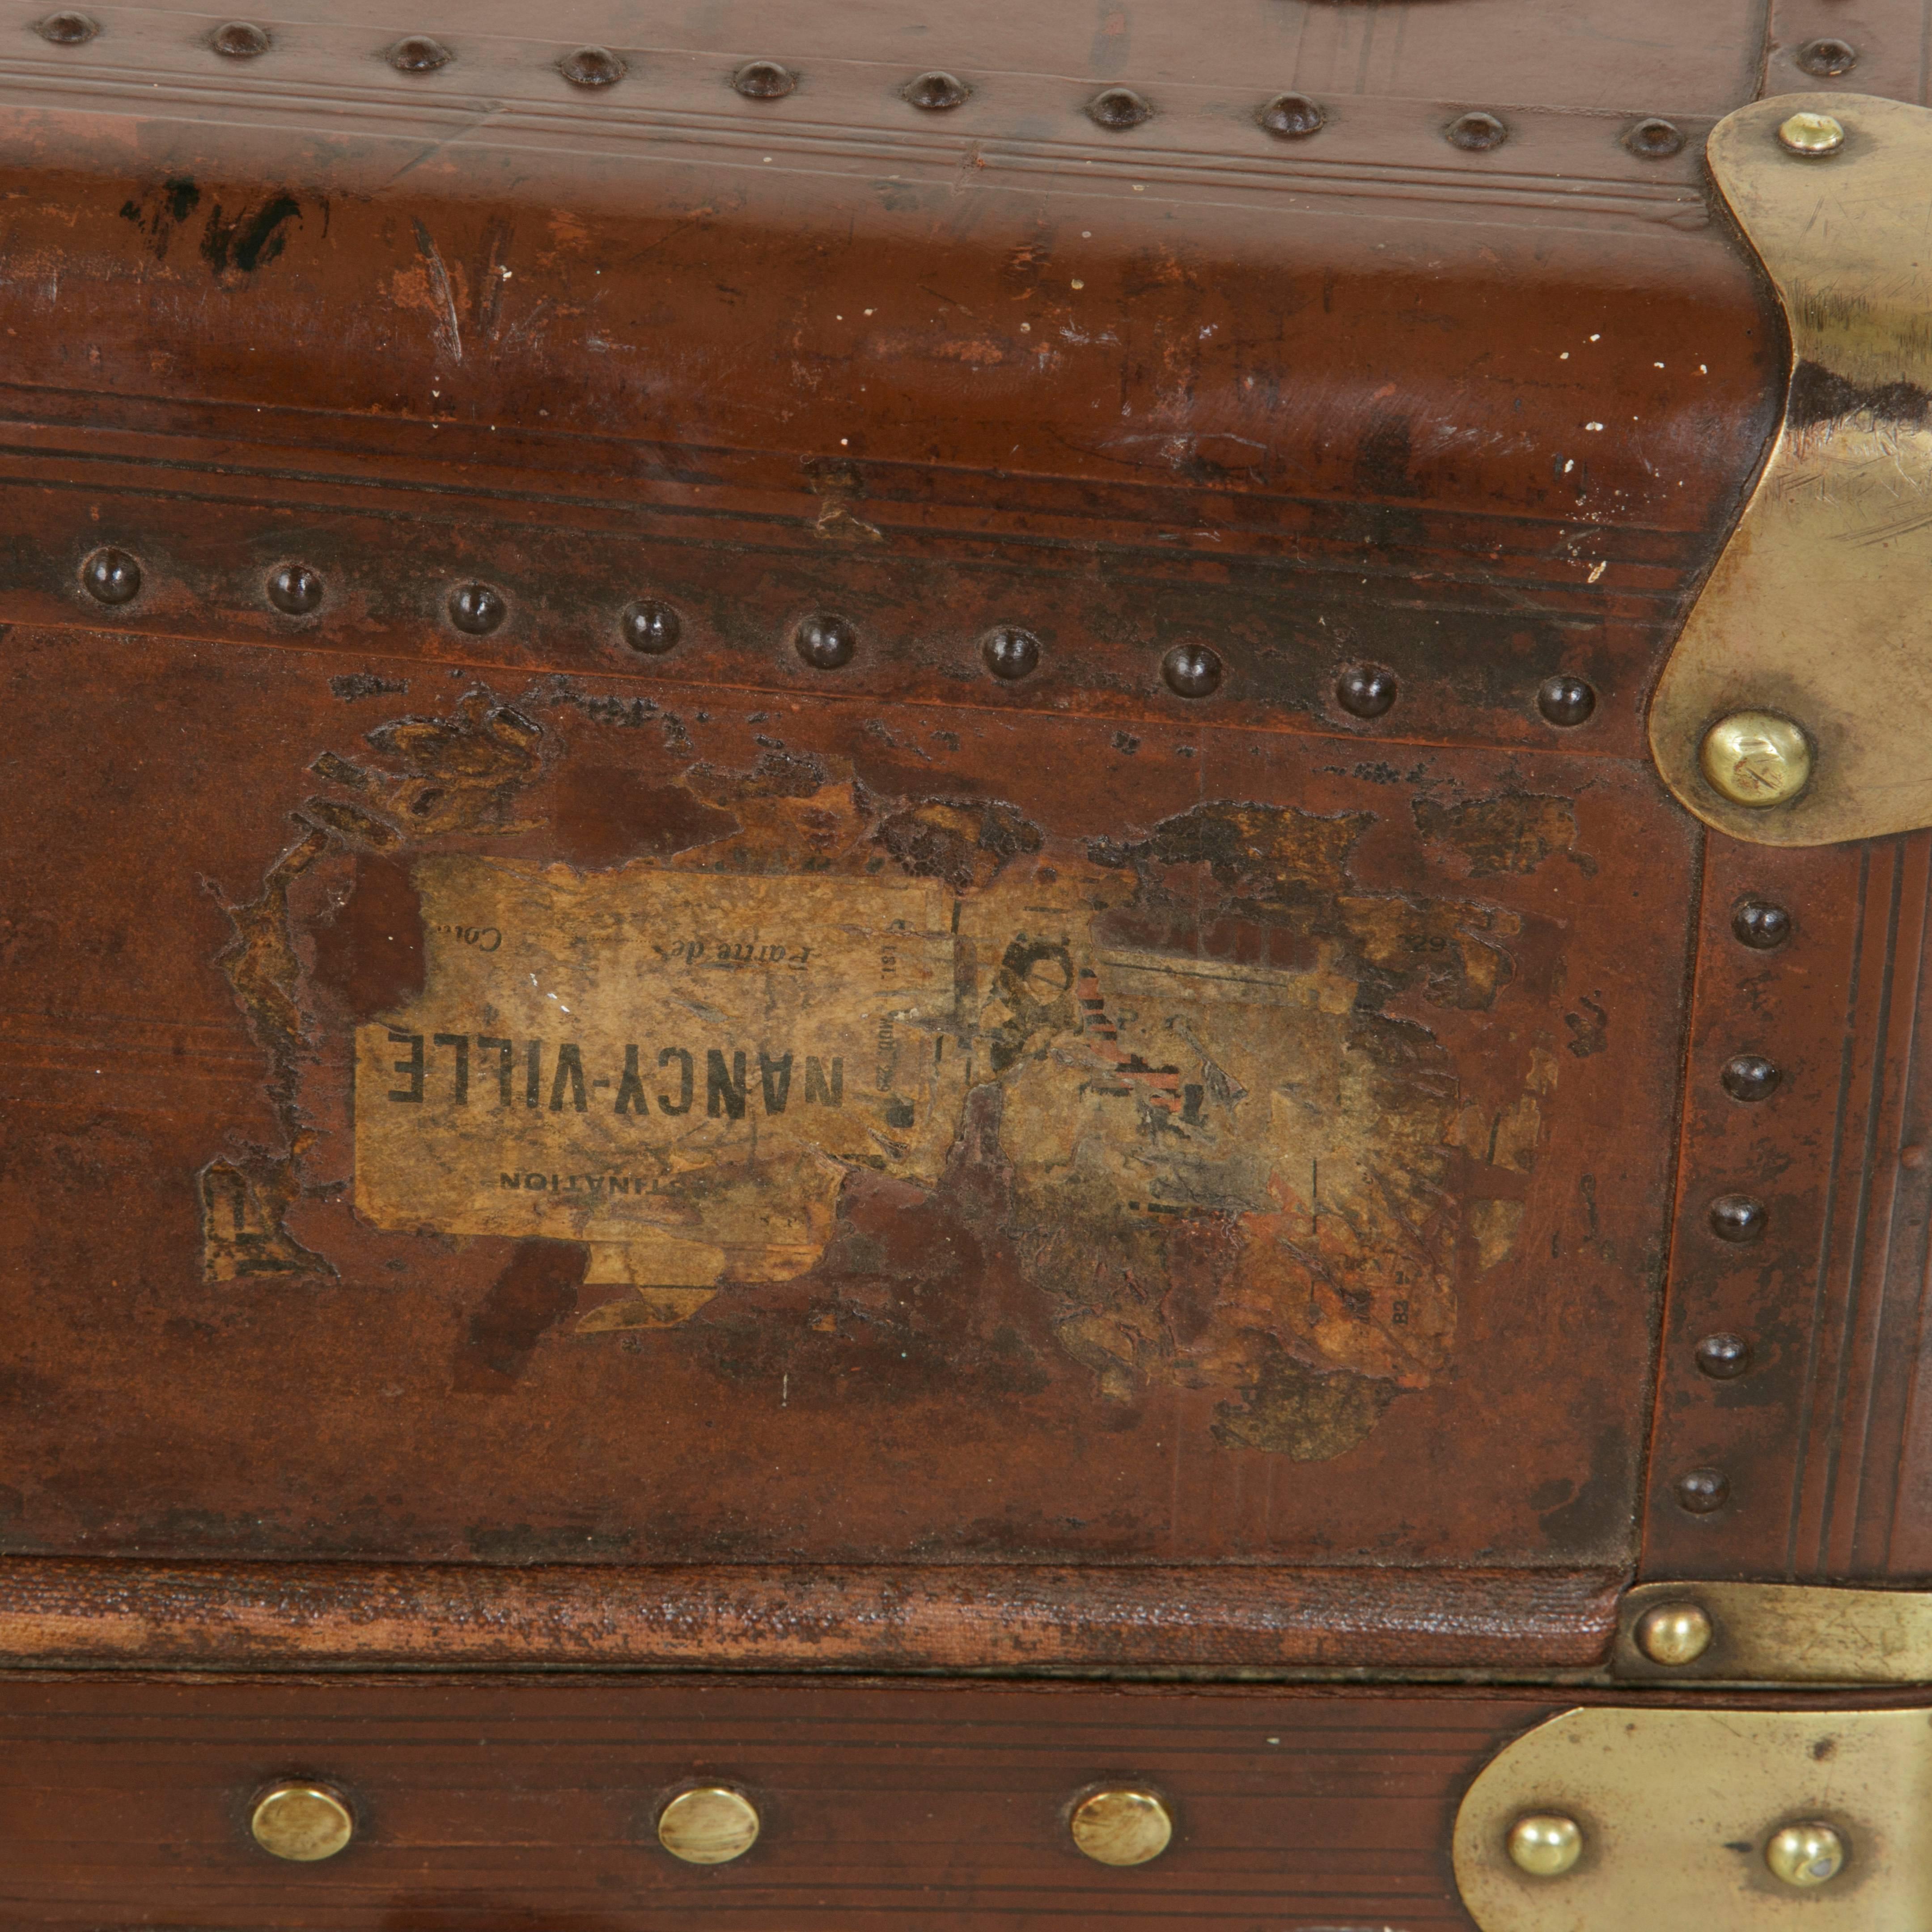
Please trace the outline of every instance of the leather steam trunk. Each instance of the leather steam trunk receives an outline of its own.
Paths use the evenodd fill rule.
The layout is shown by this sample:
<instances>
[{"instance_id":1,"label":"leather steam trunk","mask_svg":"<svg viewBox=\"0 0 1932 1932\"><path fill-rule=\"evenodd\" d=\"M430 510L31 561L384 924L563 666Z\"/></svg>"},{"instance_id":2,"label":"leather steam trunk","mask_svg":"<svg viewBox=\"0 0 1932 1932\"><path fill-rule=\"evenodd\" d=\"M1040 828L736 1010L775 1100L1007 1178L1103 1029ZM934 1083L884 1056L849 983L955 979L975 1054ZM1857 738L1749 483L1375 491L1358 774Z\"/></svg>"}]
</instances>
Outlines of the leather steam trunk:
<instances>
[{"instance_id":1,"label":"leather steam trunk","mask_svg":"<svg viewBox=\"0 0 1932 1932\"><path fill-rule=\"evenodd\" d=\"M1917 1059L1929 888L1926 832L1776 845L1681 801L1652 701L1784 422L1792 340L1778 292L1706 164L1713 128L1762 95L1918 102L1922 8L1899 0L1100 0L1099 5L430 4L326 0L244 22L134 3L51 14L0 4L0 1900L11 1924L408 1928L847 1927L862 1910L919 1924L1461 1924L1448 1833L1468 1780L1516 1731L1607 1692L1622 1594L1643 1579L1904 1586L1932 1571L1919 1328L1931 1171ZM1139 1876L1078 1857L1054 1808L1122 1778L1167 1791L1174 1846ZM752 1792L764 1834L742 1862L674 1868L651 1834L662 1792L698 1778ZM280 1777L352 1787L357 1841L327 1864L275 1864L247 1806Z\"/></svg>"}]
</instances>

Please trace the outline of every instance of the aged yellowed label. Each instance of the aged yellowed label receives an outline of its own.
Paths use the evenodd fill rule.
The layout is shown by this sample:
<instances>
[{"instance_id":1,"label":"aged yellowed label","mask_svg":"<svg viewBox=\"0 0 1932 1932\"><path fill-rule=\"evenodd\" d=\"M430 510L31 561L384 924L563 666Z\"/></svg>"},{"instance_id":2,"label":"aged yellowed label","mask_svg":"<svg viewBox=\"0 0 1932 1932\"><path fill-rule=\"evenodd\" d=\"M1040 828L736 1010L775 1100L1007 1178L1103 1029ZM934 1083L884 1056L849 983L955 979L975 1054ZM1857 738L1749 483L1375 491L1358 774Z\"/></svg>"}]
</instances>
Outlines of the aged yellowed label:
<instances>
[{"instance_id":1,"label":"aged yellowed label","mask_svg":"<svg viewBox=\"0 0 1932 1932\"><path fill-rule=\"evenodd\" d=\"M830 1236L835 1195L853 1162L931 1182L957 1129L964 1075L953 1032L955 953L951 894L923 880L697 877L642 868L586 878L478 857L435 857L417 866L428 952L424 995L405 1016L361 1030L356 1070L356 1198L363 1214L382 1228L574 1239L593 1246L592 1279L668 1288L786 1278L812 1265Z\"/></svg>"},{"instance_id":2,"label":"aged yellowed label","mask_svg":"<svg viewBox=\"0 0 1932 1932\"><path fill-rule=\"evenodd\" d=\"M1348 854L1370 819L1233 803L1197 806L1138 847L1053 849L1007 808L935 802L878 820L847 784L802 795L732 798L736 830L692 850L592 872L489 856L423 855L411 868L426 934L423 991L358 1034L355 1102L357 1206L382 1228L577 1240L590 1249L584 1330L681 1323L718 1294L806 1275L827 1255L851 1179L864 1168L955 1203L1017 1268L1060 1347L1117 1400L1158 1383L1223 1390L1222 1438L1307 1460L1336 1456L1366 1434L1395 1392L1426 1385L1445 1365L1456 1328L1457 1250L1486 1270L1511 1252L1557 1067L1546 1046L1526 1044L1520 1086L1500 1101L1472 1100L1432 1030L1382 1004L1400 986L1442 1010L1487 1011L1511 975L1514 916L1476 904L1354 890Z\"/></svg>"}]
</instances>

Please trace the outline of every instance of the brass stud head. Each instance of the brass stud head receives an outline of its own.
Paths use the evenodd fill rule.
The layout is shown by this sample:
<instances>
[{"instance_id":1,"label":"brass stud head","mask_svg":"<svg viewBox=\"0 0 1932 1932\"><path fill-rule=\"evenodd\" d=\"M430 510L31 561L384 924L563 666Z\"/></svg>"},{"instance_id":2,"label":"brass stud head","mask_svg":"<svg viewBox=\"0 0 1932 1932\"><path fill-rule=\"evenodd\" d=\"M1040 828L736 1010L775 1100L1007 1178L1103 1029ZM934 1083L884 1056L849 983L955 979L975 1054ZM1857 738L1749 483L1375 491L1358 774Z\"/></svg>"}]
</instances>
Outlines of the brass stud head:
<instances>
[{"instance_id":1,"label":"brass stud head","mask_svg":"<svg viewBox=\"0 0 1932 1932\"><path fill-rule=\"evenodd\" d=\"M1689 1601L1658 1604L1647 1610L1637 1622L1634 1635L1638 1648L1652 1662L1668 1666L1682 1666L1696 1661L1708 1649L1715 1634L1712 1619L1700 1605Z\"/></svg>"},{"instance_id":2,"label":"brass stud head","mask_svg":"<svg viewBox=\"0 0 1932 1932\"><path fill-rule=\"evenodd\" d=\"M1510 1861L1526 1874L1538 1878L1555 1878L1567 1874L1577 1864L1583 1850L1583 1835L1575 1820L1558 1814L1531 1814L1516 1819L1508 1834L1507 1845Z\"/></svg>"},{"instance_id":3,"label":"brass stud head","mask_svg":"<svg viewBox=\"0 0 1932 1932\"><path fill-rule=\"evenodd\" d=\"M1789 719L1767 711L1741 711L1721 719L1706 733L1700 758L1704 775L1714 789L1731 802L1753 809L1774 807L1790 802L1804 790L1811 775L1812 754L1803 731Z\"/></svg>"},{"instance_id":4,"label":"brass stud head","mask_svg":"<svg viewBox=\"0 0 1932 1932\"><path fill-rule=\"evenodd\" d=\"M1174 1827L1171 1814L1160 1796L1142 1789L1112 1789L1091 1794L1076 1807L1068 1823L1076 1846L1087 1858L1106 1865L1127 1868L1148 1862L1165 1852L1172 1840Z\"/></svg>"},{"instance_id":5,"label":"brass stud head","mask_svg":"<svg viewBox=\"0 0 1932 1932\"><path fill-rule=\"evenodd\" d=\"M684 1862L710 1866L730 1862L749 1851L760 1835L760 1822L756 1808L741 1792L722 1786L705 1786L688 1790L674 1798L664 1808L658 1820L658 1840L665 1850Z\"/></svg>"},{"instance_id":6,"label":"brass stud head","mask_svg":"<svg viewBox=\"0 0 1932 1932\"><path fill-rule=\"evenodd\" d=\"M1788 152L1807 158L1821 158L1834 154L1844 147L1847 136L1843 124L1831 116L1810 111L1802 111L1790 116L1778 129L1778 139Z\"/></svg>"},{"instance_id":7,"label":"brass stud head","mask_svg":"<svg viewBox=\"0 0 1932 1932\"><path fill-rule=\"evenodd\" d=\"M1830 1882L1844 1868L1849 1851L1841 1835L1828 1825L1808 1822L1787 1825L1773 1834L1766 1847L1766 1862L1774 1876L1784 1883L1798 1888L1814 1888Z\"/></svg>"},{"instance_id":8,"label":"brass stud head","mask_svg":"<svg viewBox=\"0 0 1932 1932\"><path fill-rule=\"evenodd\" d=\"M355 1822L348 1805L333 1792L314 1784L291 1781L276 1786L257 1800L250 1821L256 1844L273 1856L290 1862L314 1862L332 1858L346 1848L354 1835Z\"/></svg>"}]
</instances>

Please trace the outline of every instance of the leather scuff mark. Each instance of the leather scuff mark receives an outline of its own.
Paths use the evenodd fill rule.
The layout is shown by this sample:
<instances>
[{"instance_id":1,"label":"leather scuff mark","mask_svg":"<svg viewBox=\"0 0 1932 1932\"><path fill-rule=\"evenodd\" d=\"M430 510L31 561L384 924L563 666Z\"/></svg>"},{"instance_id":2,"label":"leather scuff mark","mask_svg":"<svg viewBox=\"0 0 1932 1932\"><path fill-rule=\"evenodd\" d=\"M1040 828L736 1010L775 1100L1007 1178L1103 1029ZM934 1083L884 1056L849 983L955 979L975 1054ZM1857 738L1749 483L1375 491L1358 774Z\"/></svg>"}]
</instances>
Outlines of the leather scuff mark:
<instances>
[{"instance_id":1,"label":"leather scuff mark","mask_svg":"<svg viewBox=\"0 0 1932 1932\"><path fill-rule=\"evenodd\" d=\"M1453 847L1468 859L1472 878L1530 874L1552 854L1562 854L1588 875L1594 874L1595 861L1574 850L1578 828L1573 802L1566 798L1511 790L1450 805L1421 798L1413 803L1414 822L1425 838Z\"/></svg>"}]
</instances>

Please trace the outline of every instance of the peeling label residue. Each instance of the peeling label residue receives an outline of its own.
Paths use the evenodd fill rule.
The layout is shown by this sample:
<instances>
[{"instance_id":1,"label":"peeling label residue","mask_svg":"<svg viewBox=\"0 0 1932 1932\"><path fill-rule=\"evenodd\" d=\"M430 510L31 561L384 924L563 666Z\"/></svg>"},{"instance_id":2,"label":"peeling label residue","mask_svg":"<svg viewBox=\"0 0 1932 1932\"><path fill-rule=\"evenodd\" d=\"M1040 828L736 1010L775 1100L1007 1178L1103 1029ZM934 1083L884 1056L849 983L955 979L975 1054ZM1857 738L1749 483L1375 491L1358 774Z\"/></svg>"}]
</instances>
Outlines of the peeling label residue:
<instances>
[{"instance_id":1,"label":"peeling label residue","mask_svg":"<svg viewBox=\"0 0 1932 1932\"><path fill-rule=\"evenodd\" d=\"M203 1275L214 1282L267 1276L332 1277L333 1266L289 1234L283 1219L302 1191L298 1172L305 1135L296 1096L300 1066L312 1043L288 901L292 885L334 848L386 851L428 836L518 830L511 808L520 790L538 771L536 726L480 689L467 694L450 718L398 718L368 734L367 741L385 763L372 769L326 752L314 762L314 774L366 801L364 804L312 796L296 817L302 837L269 866L256 897L237 904L217 892L234 934L218 960L268 1062L268 1093L284 1138L282 1148L212 1161L200 1175Z\"/></svg>"},{"instance_id":2,"label":"peeling label residue","mask_svg":"<svg viewBox=\"0 0 1932 1932\"><path fill-rule=\"evenodd\" d=\"M864 1217L929 1203L966 1248L1002 1256L1006 1376L1081 1375L1113 1402L1161 1388L1207 1392L1215 1439L1303 1461L1333 1459L1364 1440L1393 1401L1450 1369L1460 1283L1510 1259L1560 1070L1600 1049L1607 1010L1580 989L1567 1028L1522 1028L1468 1089L1432 1018L1487 1014L1516 980L1522 918L1492 902L1364 885L1354 853L1378 826L1421 838L1472 878L1528 872L1557 856L1588 872L1570 800L1514 791L1413 806L1414 827L1388 828L1376 812L1209 800L1121 840L1066 838L996 799L884 795L856 783L850 766L772 747L751 772L561 766L532 718L477 689L446 717L395 718L364 734L365 753L315 757L298 842L268 868L258 897L225 904L235 936L220 962L267 1056L280 1146L231 1145L200 1177L205 1270L217 1282L334 1274L284 1222L320 1186L304 1178L314 1135L303 1082L352 1028L353 1207L382 1232L517 1242L500 1311L478 1312L459 1384L495 1387L556 1322L584 1334L681 1329L701 1354L712 1324L794 1319L812 1336L876 1327ZM946 1303L893 1305L910 1342L944 1352L979 1280L969 1264Z\"/></svg>"},{"instance_id":3,"label":"peeling label residue","mask_svg":"<svg viewBox=\"0 0 1932 1932\"><path fill-rule=\"evenodd\" d=\"M680 1324L720 1294L808 1274L835 1239L842 1188L860 1168L931 1192L965 1142L975 1095L992 1102L990 1161L1004 1198L1000 1216L1063 1350L1121 1400L1155 1382L1222 1390L1221 1439L1307 1460L1336 1456L1363 1438L1400 1390L1425 1387L1447 1364L1456 1327L1458 1248L1478 1269L1496 1266L1513 1248L1556 1057L1538 1049L1525 1091L1499 1112L1467 1102L1436 1038L1370 999L1408 986L1446 1009L1485 1009L1510 981L1511 917L1492 909L1350 890L1349 853L1372 818L1235 805L1198 807L1136 847L1054 850L1010 807L938 801L889 808L833 782L778 796L740 794L710 843L597 872L466 854L416 860L426 957L422 993L358 1030L356 1064L356 1204L382 1228L579 1240L591 1250L586 1332ZM1200 917L1203 877L1240 915ZM1502 1198L1466 1198L1468 1175L1488 1172Z\"/></svg>"}]
</instances>

